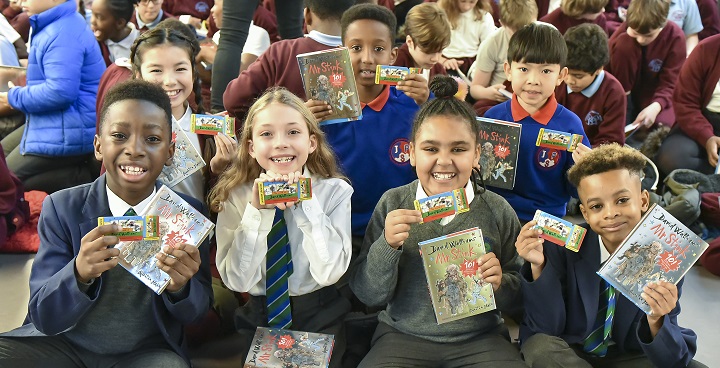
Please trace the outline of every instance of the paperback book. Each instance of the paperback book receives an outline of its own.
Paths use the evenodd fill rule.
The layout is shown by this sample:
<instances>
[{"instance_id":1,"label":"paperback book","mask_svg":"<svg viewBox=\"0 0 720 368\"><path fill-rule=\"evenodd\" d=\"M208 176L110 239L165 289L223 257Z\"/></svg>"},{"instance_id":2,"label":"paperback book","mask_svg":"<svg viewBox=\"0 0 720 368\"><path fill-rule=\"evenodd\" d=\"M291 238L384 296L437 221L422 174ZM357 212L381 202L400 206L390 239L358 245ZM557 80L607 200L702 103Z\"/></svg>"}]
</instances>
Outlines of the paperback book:
<instances>
[{"instance_id":1,"label":"paperback book","mask_svg":"<svg viewBox=\"0 0 720 368\"><path fill-rule=\"evenodd\" d=\"M334 336L327 334L295 331L263 327L258 327L254 336L251 347L243 368L277 367L328 368L334 345Z\"/></svg>"},{"instance_id":2,"label":"paperback book","mask_svg":"<svg viewBox=\"0 0 720 368\"><path fill-rule=\"evenodd\" d=\"M651 309L641 296L642 290L648 283L661 280L677 284L707 248L708 244L660 206L653 204L647 212L614 253L597 272L598 274L646 313L650 313Z\"/></svg>"},{"instance_id":3,"label":"paperback book","mask_svg":"<svg viewBox=\"0 0 720 368\"><path fill-rule=\"evenodd\" d=\"M480 117L477 119L480 130L479 138L478 142L481 146L480 165L480 169L483 181L487 185L505 189L514 189L518 155L519 145L522 129L520 123L510 122Z\"/></svg>"},{"instance_id":4,"label":"paperback book","mask_svg":"<svg viewBox=\"0 0 720 368\"><path fill-rule=\"evenodd\" d=\"M167 186L172 187L197 171L203 168L206 164L201 155L189 139L186 133L177 123L173 122L172 129L172 139L175 144L175 150L172 165L168 166L164 166L158 180Z\"/></svg>"},{"instance_id":5,"label":"paperback book","mask_svg":"<svg viewBox=\"0 0 720 368\"><path fill-rule=\"evenodd\" d=\"M478 260L487 252L481 230L477 227L420 242L419 247L431 296L431 300L438 324L449 322L468 317L496 309L492 285L484 281L481 275Z\"/></svg>"},{"instance_id":6,"label":"paperback book","mask_svg":"<svg viewBox=\"0 0 720 368\"><path fill-rule=\"evenodd\" d=\"M120 249L119 264L158 294L162 293L170 281L169 275L157 267L156 254L162 251L163 247L168 246L172 248L183 243L189 244L196 247L200 245L215 226L212 222L168 187L163 185L152 198L144 211L140 215L144 217L151 216L158 216L158 240L147 239L117 243L116 248Z\"/></svg>"}]
</instances>

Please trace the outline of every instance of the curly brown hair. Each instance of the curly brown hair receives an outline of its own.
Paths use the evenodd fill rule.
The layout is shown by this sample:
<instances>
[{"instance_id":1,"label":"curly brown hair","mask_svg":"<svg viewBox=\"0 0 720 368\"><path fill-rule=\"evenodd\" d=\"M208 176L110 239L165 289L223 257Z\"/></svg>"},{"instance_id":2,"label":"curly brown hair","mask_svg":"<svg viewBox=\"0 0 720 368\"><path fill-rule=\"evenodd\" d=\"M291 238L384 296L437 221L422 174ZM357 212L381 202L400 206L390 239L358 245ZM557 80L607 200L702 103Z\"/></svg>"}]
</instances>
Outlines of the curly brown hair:
<instances>
[{"instance_id":1,"label":"curly brown hair","mask_svg":"<svg viewBox=\"0 0 720 368\"><path fill-rule=\"evenodd\" d=\"M617 143L600 145L584 155L568 170L567 175L570 182L577 188L581 180L589 176L615 170L627 170L631 175L636 176L640 179L643 177L643 170L647 163L645 156L634 148L627 146L622 146Z\"/></svg>"}]
</instances>

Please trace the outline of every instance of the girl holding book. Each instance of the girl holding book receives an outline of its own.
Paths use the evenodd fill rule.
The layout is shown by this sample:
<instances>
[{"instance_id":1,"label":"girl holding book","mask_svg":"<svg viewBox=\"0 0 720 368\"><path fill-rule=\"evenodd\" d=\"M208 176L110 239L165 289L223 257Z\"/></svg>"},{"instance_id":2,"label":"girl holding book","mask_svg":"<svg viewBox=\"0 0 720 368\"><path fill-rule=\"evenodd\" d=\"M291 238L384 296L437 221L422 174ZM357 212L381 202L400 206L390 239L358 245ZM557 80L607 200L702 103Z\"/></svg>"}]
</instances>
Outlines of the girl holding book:
<instances>
[{"instance_id":1,"label":"girl holding book","mask_svg":"<svg viewBox=\"0 0 720 368\"><path fill-rule=\"evenodd\" d=\"M436 76L429 86L437 98L424 104L416 117L411 134L410 162L416 169L418 180L386 192L376 207L368 226L363 246L351 277L350 285L356 296L364 303L371 306L388 306L379 315L379 324L373 337L372 348L359 367L395 366L436 367L484 366L525 367L518 352L511 344L499 310L506 311L521 304L518 270L520 263L513 244L521 226L514 211L503 198L485 189L475 168L481 152L477 140L479 133L472 107L452 97L459 89L454 79L446 76ZM418 247L419 242L478 226L490 251L479 259L478 275L493 286L498 309L443 324L437 323ZM414 201L464 187L471 210L422 224L421 212L414 209Z\"/></svg>"},{"instance_id":2,"label":"girl holding book","mask_svg":"<svg viewBox=\"0 0 720 368\"><path fill-rule=\"evenodd\" d=\"M217 266L222 279L231 290L250 293L250 300L237 311L235 321L239 334L247 338L246 353L256 327L266 326L310 332L330 333L335 335L335 345L330 367L339 366L343 351L342 320L350 308L349 302L338 294L334 285L349 267L351 252L350 200L353 190L340 174L332 151L314 116L300 99L283 87L268 91L251 106L241 133L238 153L227 170L222 175L210 194L211 207L217 212ZM264 182L285 182L296 185L304 178L311 178L312 198L304 201L291 201L269 205L261 204L258 186Z\"/></svg>"}]
</instances>

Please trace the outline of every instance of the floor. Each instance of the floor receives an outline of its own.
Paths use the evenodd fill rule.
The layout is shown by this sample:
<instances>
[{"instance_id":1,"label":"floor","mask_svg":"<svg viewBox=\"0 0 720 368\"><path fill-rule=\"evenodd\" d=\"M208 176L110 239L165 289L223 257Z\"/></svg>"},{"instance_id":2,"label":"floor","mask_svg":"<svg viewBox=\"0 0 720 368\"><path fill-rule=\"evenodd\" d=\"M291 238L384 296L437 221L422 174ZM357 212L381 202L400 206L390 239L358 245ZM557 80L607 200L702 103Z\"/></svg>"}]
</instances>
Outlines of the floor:
<instances>
[{"instance_id":1,"label":"floor","mask_svg":"<svg viewBox=\"0 0 720 368\"><path fill-rule=\"evenodd\" d=\"M695 266L686 275L681 302L683 309L679 319L680 325L694 330L698 336L698 351L695 359L711 367L720 367L720 330L719 326L720 316L720 278L713 275L700 266ZM21 325L26 313L29 296L28 280L34 254L28 255L0 254L0 333Z\"/></svg>"}]
</instances>

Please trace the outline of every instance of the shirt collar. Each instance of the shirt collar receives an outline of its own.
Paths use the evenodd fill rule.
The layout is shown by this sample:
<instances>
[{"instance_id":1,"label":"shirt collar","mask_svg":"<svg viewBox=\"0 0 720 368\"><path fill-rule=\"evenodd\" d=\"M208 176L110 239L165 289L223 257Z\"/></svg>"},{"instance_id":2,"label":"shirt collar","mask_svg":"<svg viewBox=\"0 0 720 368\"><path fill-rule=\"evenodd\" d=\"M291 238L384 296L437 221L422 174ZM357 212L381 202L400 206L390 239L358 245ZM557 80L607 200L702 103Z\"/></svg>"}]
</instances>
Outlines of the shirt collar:
<instances>
[{"instance_id":1,"label":"shirt collar","mask_svg":"<svg viewBox=\"0 0 720 368\"><path fill-rule=\"evenodd\" d=\"M139 214L143 212L156 192L155 186L153 186L153 192L139 203L137 205L133 206L130 205L112 191L106 184L106 189L109 207L111 214L116 217L123 216L129 208L133 208L136 213Z\"/></svg>"},{"instance_id":2,"label":"shirt collar","mask_svg":"<svg viewBox=\"0 0 720 368\"><path fill-rule=\"evenodd\" d=\"M306 37L310 38L319 43L332 47L338 47L342 45L342 41L340 36L329 35L313 30L306 35Z\"/></svg>"},{"instance_id":3,"label":"shirt collar","mask_svg":"<svg viewBox=\"0 0 720 368\"><path fill-rule=\"evenodd\" d=\"M189 105L189 103L184 114L179 120L176 120L174 116L173 116L172 120L177 123L180 128L187 132L191 131L190 123L192 111Z\"/></svg>"},{"instance_id":4,"label":"shirt collar","mask_svg":"<svg viewBox=\"0 0 720 368\"><path fill-rule=\"evenodd\" d=\"M390 86L385 86L379 95L371 102L366 104L361 102L361 109L363 109L367 106L376 112L380 112L387 102L389 98L390 90Z\"/></svg>"},{"instance_id":5,"label":"shirt collar","mask_svg":"<svg viewBox=\"0 0 720 368\"><path fill-rule=\"evenodd\" d=\"M473 186L471 180L468 180L468 182L465 188L467 203L468 201L468 205L471 203L474 198L474 193ZM429 197L428 196L422 187L422 185L418 180L418 183L416 191L416 199L419 200Z\"/></svg>"},{"instance_id":6,"label":"shirt collar","mask_svg":"<svg viewBox=\"0 0 720 368\"><path fill-rule=\"evenodd\" d=\"M518 122L529 116L540 124L547 125L555 113L558 104L554 92L542 107L532 115L530 114L522 107L517 99L517 95L514 93L511 101L511 112L513 119L513 121Z\"/></svg>"},{"instance_id":7,"label":"shirt collar","mask_svg":"<svg viewBox=\"0 0 720 368\"><path fill-rule=\"evenodd\" d=\"M161 20L163 15L163 10L161 9L157 16L152 22L148 23L144 23L136 12L136 18L137 24L139 29L143 29L141 28L146 27L150 29L154 28Z\"/></svg>"},{"instance_id":8,"label":"shirt collar","mask_svg":"<svg viewBox=\"0 0 720 368\"><path fill-rule=\"evenodd\" d=\"M600 264L604 263L608 258L609 260L610 255L609 251L606 248L600 235L598 235L598 241L600 249Z\"/></svg>"},{"instance_id":9,"label":"shirt collar","mask_svg":"<svg viewBox=\"0 0 720 368\"><path fill-rule=\"evenodd\" d=\"M127 25L132 30L125 38L118 42L115 42L109 39L105 40L108 47L113 46L118 46L124 49L130 49L135 39L139 36L139 32L132 23L128 22Z\"/></svg>"},{"instance_id":10,"label":"shirt collar","mask_svg":"<svg viewBox=\"0 0 720 368\"><path fill-rule=\"evenodd\" d=\"M603 69L595 78L593 82L587 87L579 92L588 98L591 98L599 89L604 79L605 73ZM569 86L567 86L567 94L574 93Z\"/></svg>"}]
</instances>

